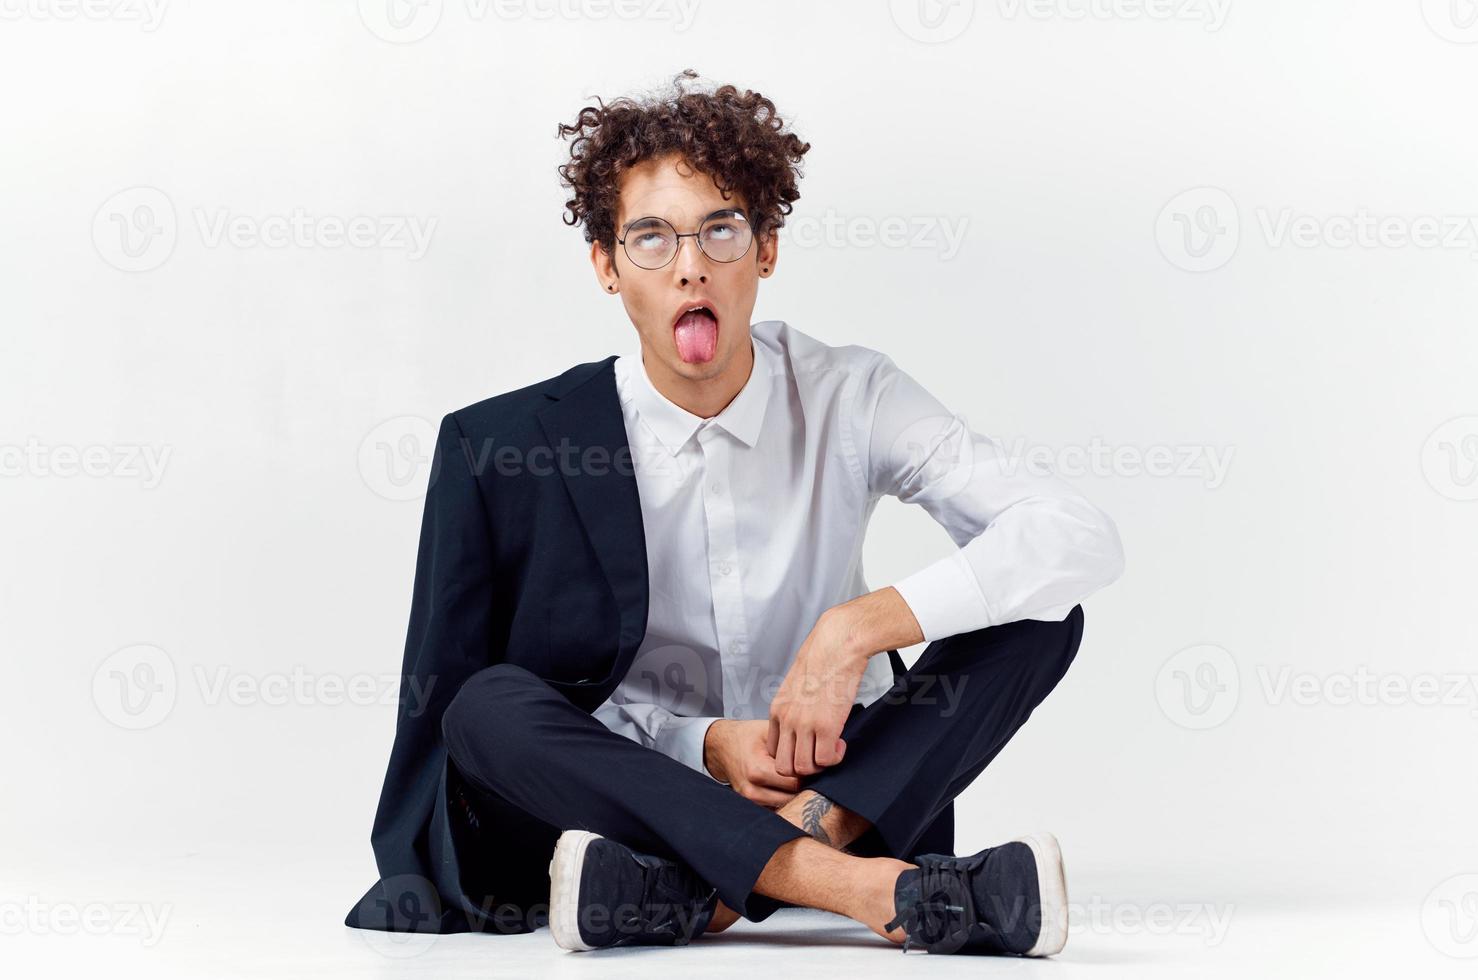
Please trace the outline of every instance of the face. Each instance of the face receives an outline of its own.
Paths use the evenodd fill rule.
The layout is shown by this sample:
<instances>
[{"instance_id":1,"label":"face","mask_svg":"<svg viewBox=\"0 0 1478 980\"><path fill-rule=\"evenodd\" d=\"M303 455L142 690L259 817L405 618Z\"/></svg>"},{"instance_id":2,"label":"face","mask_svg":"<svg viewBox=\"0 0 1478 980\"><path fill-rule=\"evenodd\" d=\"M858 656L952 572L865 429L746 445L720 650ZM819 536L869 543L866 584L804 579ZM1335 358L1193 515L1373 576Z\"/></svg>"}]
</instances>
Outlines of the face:
<instances>
[{"instance_id":1,"label":"face","mask_svg":"<svg viewBox=\"0 0 1478 980\"><path fill-rule=\"evenodd\" d=\"M668 265L652 271L633 264L620 243L608 255L597 242L592 248L592 261L603 292L620 296L628 316L638 332L646 369L654 382L680 387L747 377L749 370L750 325L759 279L768 277L775 269L776 246L772 235L767 242L755 237L747 253L732 263L715 261L698 249L695 238L682 237L676 256ZM663 218L680 233L696 232L704 219L716 211L745 208L745 202L737 196L724 197L710 177L689 167L679 156L648 160L626 172L621 181L616 219L617 239L624 238L635 248L634 236L624 232L633 220L653 216ZM705 307L711 316L690 312L693 307Z\"/></svg>"}]
</instances>

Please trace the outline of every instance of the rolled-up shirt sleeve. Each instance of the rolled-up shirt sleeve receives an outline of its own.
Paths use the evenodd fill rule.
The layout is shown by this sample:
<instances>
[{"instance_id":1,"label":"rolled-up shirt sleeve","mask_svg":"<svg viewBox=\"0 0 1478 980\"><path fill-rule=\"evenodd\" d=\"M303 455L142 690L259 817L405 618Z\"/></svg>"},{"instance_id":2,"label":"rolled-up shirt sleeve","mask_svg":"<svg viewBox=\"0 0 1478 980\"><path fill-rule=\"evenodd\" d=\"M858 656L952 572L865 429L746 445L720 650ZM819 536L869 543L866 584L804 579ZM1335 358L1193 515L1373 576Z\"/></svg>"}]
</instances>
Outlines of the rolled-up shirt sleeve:
<instances>
[{"instance_id":1,"label":"rolled-up shirt sleeve","mask_svg":"<svg viewBox=\"0 0 1478 980\"><path fill-rule=\"evenodd\" d=\"M1114 581L1125 567L1120 537L1112 519L1036 460L1010 455L1005 446L971 429L964 418L948 409L888 357L880 353L862 377L853 405L854 433L869 491L923 507L947 532L959 550L894 583L918 621L926 641L1022 619L1061 620L1084 598Z\"/></svg>"}]
</instances>

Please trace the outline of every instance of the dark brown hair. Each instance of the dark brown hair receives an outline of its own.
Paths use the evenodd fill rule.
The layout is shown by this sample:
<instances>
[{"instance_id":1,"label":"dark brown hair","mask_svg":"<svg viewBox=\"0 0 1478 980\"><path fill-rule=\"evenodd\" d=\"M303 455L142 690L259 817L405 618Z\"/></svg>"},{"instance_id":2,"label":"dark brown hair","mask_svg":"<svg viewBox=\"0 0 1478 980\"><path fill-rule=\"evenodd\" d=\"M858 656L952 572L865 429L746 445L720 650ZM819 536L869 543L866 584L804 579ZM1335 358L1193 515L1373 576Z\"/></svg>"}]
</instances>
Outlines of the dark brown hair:
<instances>
[{"instance_id":1,"label":"dark brown hair","mask_svg":"<svg viewBox=\"0 0 1478 980\"><path fill-rule=\"evenodd\" d=\"M757 237L779 228L799 197L800 162L811 146L787 130L772 101L757 92L724 85L712 91L691 90L688 84L699 76L690 68L674 77L670 95L637 99L623 97L607 103L597 97L595 105L581 109L573 124L559 124L558 137L571 139L569 161L558 168L563 185L573 193L566 205L565 224L583 224L586 242L598 242L609 252L614 248L619 181L624 173L642 162L676 153L695 169L710 176L723 193L741 195Z\"/></svg>"}]
</instances>

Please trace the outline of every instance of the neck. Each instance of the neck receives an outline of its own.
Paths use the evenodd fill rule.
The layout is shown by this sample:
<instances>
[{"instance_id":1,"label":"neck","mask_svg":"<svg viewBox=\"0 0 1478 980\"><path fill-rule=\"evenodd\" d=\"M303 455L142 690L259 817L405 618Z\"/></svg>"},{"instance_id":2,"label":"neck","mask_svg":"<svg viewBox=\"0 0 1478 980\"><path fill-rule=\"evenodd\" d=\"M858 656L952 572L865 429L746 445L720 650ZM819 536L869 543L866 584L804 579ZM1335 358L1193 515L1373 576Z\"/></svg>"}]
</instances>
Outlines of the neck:
<instances>
[{"instance_id":1,"label":"neck","mask_svg":"<svg viewBox=\"0 0 1478 980\"><path fill-rule=\"evenodd\" d=\"M667 370L655 356L649 356L644 346L642 352L643 366L654 388L665 398L695 416L706 419L717 415L728 405L748 381L753 369L754 357L752 343L743 346L721 373L708 378L690 379Z\"/></svg>"}]
</instances>

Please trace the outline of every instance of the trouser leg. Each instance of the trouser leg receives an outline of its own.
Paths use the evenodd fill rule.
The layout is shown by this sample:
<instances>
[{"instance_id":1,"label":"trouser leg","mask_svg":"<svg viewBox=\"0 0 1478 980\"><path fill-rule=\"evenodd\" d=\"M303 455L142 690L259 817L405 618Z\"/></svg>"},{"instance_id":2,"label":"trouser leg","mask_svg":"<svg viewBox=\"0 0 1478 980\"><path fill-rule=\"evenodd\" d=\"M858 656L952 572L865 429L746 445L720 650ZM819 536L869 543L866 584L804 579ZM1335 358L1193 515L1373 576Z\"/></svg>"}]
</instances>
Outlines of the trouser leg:
<instances>
[{"instance_id":1,"label":"trouser leg","mask_svg":"<svg viewBox=\"0 0 1478 980\"><path fill-rule=\"evenodd\" d=\"M1084 616L1079 606L1060 622L1025 620L960 634L933 642L887 694L852 714L842 732L848 746L844 761L810 778L804 785L868 820L884 852L906 860L933 819L988 765L1063 676L1075 656L1081 640Z\"/></svg>"},{"instance_id":2,"label":"trouser leg","mask_svg":"<svg viewBox=\"0 0 1478 980\"><path fill-rule=\"evenodd\" d=\"M777 814L679 762L612 732L524 668L502 663L480 671L465 682L443 716L443 732L450 757L463 777L484 792L494 793L545 824L563 829L584 829L607 836L637 850L682 860L715 888L724 903L744 916L754 882L778 846L804 834ZM520 841L509 840L508 848L520 848Z\"/></svg>"}]
</instances>

